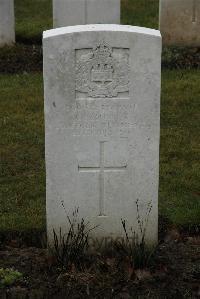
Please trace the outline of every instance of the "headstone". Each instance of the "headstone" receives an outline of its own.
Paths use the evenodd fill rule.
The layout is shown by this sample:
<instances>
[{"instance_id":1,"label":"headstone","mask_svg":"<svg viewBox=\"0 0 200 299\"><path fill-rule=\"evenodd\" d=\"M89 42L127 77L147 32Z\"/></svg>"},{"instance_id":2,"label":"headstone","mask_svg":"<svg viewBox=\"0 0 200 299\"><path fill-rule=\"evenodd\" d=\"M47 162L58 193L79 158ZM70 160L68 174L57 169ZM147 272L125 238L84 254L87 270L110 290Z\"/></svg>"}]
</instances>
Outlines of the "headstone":
<instances>
[{"instance_id":1,"label":"headstone","mask_svg":"<svg viewBox=\"0 0 200 299\"><path fill-rule=\"evenodd\" d=\"M127 225L137 231L138 227L138 216L136 202L138 200L140 215L144 220L150 201L152 205L146 237L149 243L157 242L158 218L159 135L161 61L161 39L159 31L145 28L117 25L83 25L62 28L46 31L43 36L44 64L45 115L46 157L47 222L49 243L51 243L53 229L67 230L66 212L69 217L79 207L79 216L90 222L91 227L98 226L92 233L93 240L101 240L101 245L109 238L113 240L124 236L121 220L127 220Z\"/></svg>"},{"instance_id":2,"label":"headstone","mask_svg":"<svg viewBox=\"0 0 200 299\"><path fill-rule=\"evenodd\" d=\"M14 0L0 0L0 46L9 45L10 45L15 42L15 29L14 10Z\"/></svg>"},{"instance_id":3,"label":"headstone","mask_svg":"<svg viewBox=\"0 0 200 299\"><path fill-rule=\"evenodd\" d=\"M200 0L160 0L160 29L163 39L163 45L171 45L194 46L200 46Z\"/></svg>"},{"instance_id":4,"label":"headstone","mask_svg":"<svg viewBox=\"0 0 200 299\"><path fill-rule=\"evenodd\" d=\"M93 24L120 24L120 0L53 0L53 18L54 28L68 26L76 25Z\"/></svg>"}]
</instances>

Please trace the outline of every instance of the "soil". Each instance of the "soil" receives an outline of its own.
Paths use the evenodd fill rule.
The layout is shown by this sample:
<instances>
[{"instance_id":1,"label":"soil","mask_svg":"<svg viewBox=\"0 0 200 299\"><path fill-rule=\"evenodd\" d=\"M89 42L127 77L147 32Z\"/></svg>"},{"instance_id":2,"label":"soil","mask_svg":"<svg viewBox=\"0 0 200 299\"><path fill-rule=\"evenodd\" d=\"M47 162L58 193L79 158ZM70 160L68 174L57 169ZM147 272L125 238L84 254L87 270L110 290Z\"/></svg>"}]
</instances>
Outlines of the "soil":
<instances>
[{"instance_id":1,"label":"soil","mask_svg":"<svg viewBox=\"0 0 200 299\"><path fill-rule=\"evenodd\" d=\"M42 70L43 63L42 62L43 57L42 56L42 46L40 45L31 45L17 44L13 47L7 47L7 46L0 49L0 73L3 74L23 73L34 72L41 72Z\"/></svg>"},{"instance_id":2,"label":"soil","mask_svg":"<svg viewBox=\"0 0 200 299\"><path fill-rule=\"evenodd\" d=\"M0 74L8 74L30 72L42 72L42 68L43 64L42 62L43 58L42 53L42 46L39 44L21 44L17 43L14 47L5 47L0 49ZM163 51L162 60L162 67L169 69L183 69L200 68L200 48L195 48L173 47L164 47Z\"/></svg>"},{"instance_id":3,"label":"soil","mask_svg":"<svg viewBox=\"0 0 200 299\"><path fill-rule=\"evenodd\" d=\"M172 46L174 47L165 47L163 48L162 57L162 68L175 69L199 69L200 67L200 48L188 47L176 47Z\"/></svg>"},{"instance_id":4,"label":"soil","mask_svg":"<svg viewBox=\"0 0 200 299\"><path fill-rule=\"evenodd\" d=\"M9 245L5 245L0 252L0 268L13 268L23 273L23 278L17 281L13 285L0 289L0 299L35 299L86 298L114 298L118 299L141 298L200 298L200 236L186 236L175 229L171 229L160 243L155 253L155 258L153 263L149 268L143 269L133 269L127 260L120 261L112 257L98 255L93 258L83 266L82 270L76 269L74 265L67 271L61 270L53 257L48 257L46 249L31 247L19 247L15 240L10 240Z\"/></svg>"}]
</instances>

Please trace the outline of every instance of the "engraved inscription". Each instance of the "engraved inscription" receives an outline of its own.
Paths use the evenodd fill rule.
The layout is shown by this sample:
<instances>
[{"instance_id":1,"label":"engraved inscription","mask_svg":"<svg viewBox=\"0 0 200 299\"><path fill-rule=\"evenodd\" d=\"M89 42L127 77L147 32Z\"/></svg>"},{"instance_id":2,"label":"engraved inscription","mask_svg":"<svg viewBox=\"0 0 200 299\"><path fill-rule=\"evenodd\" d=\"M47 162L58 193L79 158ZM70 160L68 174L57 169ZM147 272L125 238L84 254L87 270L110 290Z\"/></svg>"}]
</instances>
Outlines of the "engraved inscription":
<instances>
[{"instance_id":1,"label":"engraved inscription","mask_svg":"<svg viewBox=\"0 0 200 299\"><path fill-rule=\"evenodd\" d=\"M110 100L109 102L105 99L101 101L95 100L90 101L81 99L76 101L76 106L73 110L73 122L71 126L73 136L102 136L106 137L113 136L128 137L131 129L133 128L134 124L133 114L135 109L135 105L129 100L125 99L118 101Z\"/></svg>"},{"instance_id":2,"label":"engraved inscription","mask_svg":"<svg viewBox=\"0 0 200 299\"><path fill-rule=\"evenodd\" d=\"M105 150L105 141L100 141L100 151L99 155L100 155L99 167L95 167L91 166L85 167L78 165L78 168L79 172L87 172L91 173L94 172L98 172L99 174L99 207L100 213L99 211L99 216L106 216L105 209L105 172L118 172L125 171L127 167L127 164L119 166L105 166L104 156Z\"/></svg>"},{"instance_id":3,"label":"engraved inscription","mask_svg":"<svg viewBox=\"0 0 200 299\"><path fill-rule=\"evenodd\" d=\"M129 95L129 77L130 73L129 60L129 49L119 48L113 48L103 41L96 45L93 49L84 49L76 50L76 98L127 98Z\"/></svg>"}]
</instances>

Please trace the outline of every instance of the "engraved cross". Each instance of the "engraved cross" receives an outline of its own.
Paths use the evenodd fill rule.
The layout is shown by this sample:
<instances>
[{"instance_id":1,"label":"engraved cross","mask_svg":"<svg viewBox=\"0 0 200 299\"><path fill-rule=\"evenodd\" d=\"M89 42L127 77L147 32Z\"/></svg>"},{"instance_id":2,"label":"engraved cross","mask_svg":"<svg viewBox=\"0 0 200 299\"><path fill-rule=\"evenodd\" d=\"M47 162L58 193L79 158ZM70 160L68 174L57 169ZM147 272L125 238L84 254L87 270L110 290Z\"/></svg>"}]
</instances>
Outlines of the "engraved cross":
<instances>
[{"instance_id":1,"label":"engraved cross","mask_svg":"<svg viewBox=\"0 0 200 299\"><path fill-rule=\"evenodd\" d=\"M78 166L79 173L80 172L85 172L94 173L98 172L99 174L99 207L100 213L99 211L99 216L106 216L105 211L105 172L118 172L125 171L127 167L127 165L117 166L105 166L105 157L104 159L105 151L105 141L100 141L100 158L99 165L98 167L88 166L89 167Z\"/></svg>"}]
</instances>

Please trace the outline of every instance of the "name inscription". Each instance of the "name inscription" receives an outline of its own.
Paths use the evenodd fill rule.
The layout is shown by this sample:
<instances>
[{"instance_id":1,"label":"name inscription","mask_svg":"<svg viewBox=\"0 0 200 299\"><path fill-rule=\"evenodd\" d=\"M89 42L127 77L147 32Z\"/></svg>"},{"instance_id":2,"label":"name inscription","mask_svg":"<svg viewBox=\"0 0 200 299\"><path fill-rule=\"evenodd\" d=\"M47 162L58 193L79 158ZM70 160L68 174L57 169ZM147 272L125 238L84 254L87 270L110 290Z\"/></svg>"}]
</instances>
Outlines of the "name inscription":
<instances>
[{"instance_id":1,"label":"name inscription","mask_svg":"<svg viewBox=\"0 0 200 299\"><path fill-rule=\"evenodd\" d=\"M73 136L81 136L83 135L88 136L95 135L93 136L100 135L105 137L112 136L128 137L130 130L133 126L133 119L134 105L129 99L118 102L104 101L98 100L94 101L84 100L76 100L76 106L73 110L73 119L71 128Z\"/></svg>"}]
</instances>

